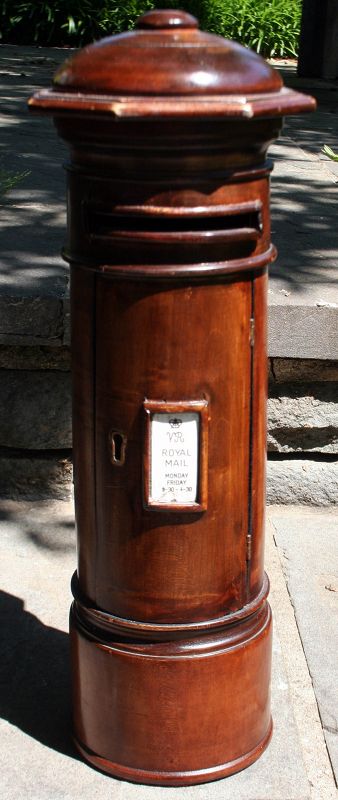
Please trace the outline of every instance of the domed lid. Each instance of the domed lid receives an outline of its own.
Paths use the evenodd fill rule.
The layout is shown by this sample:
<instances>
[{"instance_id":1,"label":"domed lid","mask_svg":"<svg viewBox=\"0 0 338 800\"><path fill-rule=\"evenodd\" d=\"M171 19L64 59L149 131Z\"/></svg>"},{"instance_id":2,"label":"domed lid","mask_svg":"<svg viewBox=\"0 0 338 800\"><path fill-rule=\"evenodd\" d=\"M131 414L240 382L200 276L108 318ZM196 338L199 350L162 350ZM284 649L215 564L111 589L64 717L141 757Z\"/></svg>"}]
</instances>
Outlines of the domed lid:
<instances>
[{"instance_id":1,"label":"domed lid","mask_svg":"<svg viewBox=\"0 0 338 800\"><path fill-rule=\"evenodd\" d=\"M261 57L240 45L226 39L200 31L197 20L189 14L181 11L157 10L144 14L139 20L135 30L101 40L85 48L59 68L54 79L54 85L64 89L103 94L182 96L220 94L230 94L277 91L282 85L281 77Z\"/></svg>"},{"instance_id":2,"label":"domed lid","mask_svg":"<svg viewBox=\"0 0 338 800\"><path fill-rule=\"evenodd\" d=\"M54 89L40 91L30 99L29 104L32 109L54 112L73 111L107 113L123 118L159 116L181 117L196 116L207 118L219 116L241 117L276 116L314 108L315 103L311 98L284 88L279 74L256 53L232 41L200 31L196 19L186 12L166 9L147 12L139 19L136 30L105 38L86 47L64 63L54 75Z\"/></svg>"}]
</instances>

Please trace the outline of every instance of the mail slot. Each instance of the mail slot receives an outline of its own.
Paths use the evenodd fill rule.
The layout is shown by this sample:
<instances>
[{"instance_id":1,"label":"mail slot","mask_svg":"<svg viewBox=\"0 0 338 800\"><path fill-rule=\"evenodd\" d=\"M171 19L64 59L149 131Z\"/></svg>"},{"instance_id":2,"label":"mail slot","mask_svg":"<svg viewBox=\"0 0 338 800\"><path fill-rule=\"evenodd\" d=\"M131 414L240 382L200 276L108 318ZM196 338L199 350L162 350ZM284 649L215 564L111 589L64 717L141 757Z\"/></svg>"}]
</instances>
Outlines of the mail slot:
<instances>
[{"instance_id":1,"label":"mail slot","mask_svg":"<svg viewBox=\"0 0 338 800\"><path fill-rule=\"evenodd\" d=\"M263 567L264 527L267 267L276 255L270 240L268 144L279 134L283 115L309 110L315 105L312 99L283 87L281 77L258 56L233 42L199 31L196 20L187 13L167 10L147 12L134 30L93 44L69 59L56 74L53 88L39 92L30 101L31 109L53 115L58 132L69 145L68 182L68 237L64 255L71 267L75 505L78 541L78 568L72 582L71 629L74 735L77 747L89 762L111 774L135 781L167 785L193 784L225 776L251 764L265 750L272 732L270 705L271 613L267 600L268 580Z\"/></svg>"}]
</instances>

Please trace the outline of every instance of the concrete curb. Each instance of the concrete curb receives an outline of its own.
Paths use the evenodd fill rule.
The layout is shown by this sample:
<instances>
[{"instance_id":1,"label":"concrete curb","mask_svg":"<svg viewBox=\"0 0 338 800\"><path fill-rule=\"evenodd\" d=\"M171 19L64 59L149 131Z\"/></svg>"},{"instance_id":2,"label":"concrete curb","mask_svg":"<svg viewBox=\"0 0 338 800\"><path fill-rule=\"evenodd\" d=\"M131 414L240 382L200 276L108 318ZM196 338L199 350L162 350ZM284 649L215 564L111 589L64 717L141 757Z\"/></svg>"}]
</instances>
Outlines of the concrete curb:
<instances>
[{"instance_id":1,"label":"concrete curb","mask_svg":"<svg viewBox=\"0 0 338 800\"><path fill-rule=\"evenodd\" d=\"M296 621L291 599L285 581L278 550L274 538L273 513L268 511L267 533L266 540L266 557L271 585L270 599L274 614L275 624L283 646L283 660L287 676L293 712L301 745L305 768L309 780L311 800L330 800L336 798L336 791L315 695Z\"/></svg>"}]
</instances>

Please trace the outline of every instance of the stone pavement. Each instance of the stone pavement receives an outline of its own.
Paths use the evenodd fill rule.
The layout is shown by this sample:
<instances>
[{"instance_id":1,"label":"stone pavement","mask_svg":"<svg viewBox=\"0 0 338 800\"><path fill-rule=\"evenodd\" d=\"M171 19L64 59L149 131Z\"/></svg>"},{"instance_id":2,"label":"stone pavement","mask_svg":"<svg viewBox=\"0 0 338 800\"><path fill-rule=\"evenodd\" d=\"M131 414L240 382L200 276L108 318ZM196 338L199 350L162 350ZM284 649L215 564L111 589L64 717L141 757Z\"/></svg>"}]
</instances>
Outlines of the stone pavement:
<instances>
[{"instance_id":1,"label":"stone pavement","mask_svg":"<svg viewBox=\"0 0 338 800\"><path fill-rule=\"evenodd\" d=\"M338 777L337 690L338 683L337 646L338 592L338 511L277 507L268 508L266 567L271 581L270 599L274 616L274 664L272 690L274 733L270 746L259 760L246 770L226 779L199 786L176 789L140 786L111 778L87 766L75 753L70 740L70 706L67 627L70 600L69 581L76 563L72 504L62 502L18 503L3 500L0 510L0 606L3 639L0 652L1 780L3 797L7 800L87 800L173 800L179 796L189 800L332 800L337 796L334 774Z\"/></svg>"},{"instance_id":2,"label":"stone pavement","mask_svg":"<svg viewBox=\"0 0 338 800\"><path fill-rule=\"evenodd\" d=\"M333 150L338 151L338 82L311 80L296 77L296 66L277 62L286 84L295 89L315 96L319 107L314 114L304 114L287 118L282 135L269 151L274 163L272 179L272 239L277 246L279 257L270 270L269 312L269 354L274 357L313 359L338 359L338 292L337 288L338 238L337 213L338 191L338 164L328 159L322 152L323 145L328 144Z\"/></svg>"}]
</instances>

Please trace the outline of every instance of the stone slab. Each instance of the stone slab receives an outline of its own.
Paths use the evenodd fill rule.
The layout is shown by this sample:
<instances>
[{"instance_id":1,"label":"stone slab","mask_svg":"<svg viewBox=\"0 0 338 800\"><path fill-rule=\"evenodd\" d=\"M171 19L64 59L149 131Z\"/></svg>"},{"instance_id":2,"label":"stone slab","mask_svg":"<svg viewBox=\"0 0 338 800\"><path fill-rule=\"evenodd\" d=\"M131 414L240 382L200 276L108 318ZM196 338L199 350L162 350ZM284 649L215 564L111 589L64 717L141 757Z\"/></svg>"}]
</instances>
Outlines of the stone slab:
<instances>
[{"instance_id":1,"label":"stone slab","mask_svg":"<svg viewBox=\"0 0 338 800\"><path fill-rule=\"evenodd\" d=\"M271 357L303 359L319 359L338 360L338 312L336 308L322 306L318 307L313 306L310 301L308 305L287 305L275 304L269 306L269 333L268 352Z\"/></svg>"},{"instance_id":2,"label":"stone slab","mask_svg":"<svg viewBox=\"0 0 338 800\"><path fill-rule=\"evenodd\" d=\"M296 504L312 506L338 506L338 460L293 459L287 457L276 460L268 458L267 467L267 502L271 504L292 505ZM324 455L318 457L324 459Z\"/></svg>"},{"instance_id":3,"label":"stone slab","mask_svg":"<svg viewBox=\"0 0 338 800\"><path fill-rule=\"evenodd\" d=\"M327 745L328 750L333 771L337 780L338 772L338 755L337 734L337 730L331 731L325 728L325 738ZM335 781L338 782L338 780Z\"/></svg>"},{"instance_id":4,"label":"stone slab","mask_svg":"<svg viewBox=\"0 0 338 800\"><path fill-rule=\"evenodd\" d=\"M19 368L15 370L7 369L0 370L0 446L24 450L58 450L72 447L71 419L71 378L69 369L69 351L59 348L64 358L58 362L53 356L52 348L46 348L45 359L45 369L41 369L41 351L36 362L34 348L28 348L27 361L20 350L16 357ZM338 383L326 382L322 384L277 384L270 386L268 405L268 452L289 453L309 453L338 454Z\"/></svg>"},{"instance_id":5,"label":"stone slab","mask_svg":"<svg viewBox=\"0 0 338 800\"><path fill-rule=\"evenodd\" d=\"M338 361L328 361L305 359L297 359L269 358L269 381L272 386L276 383L313 383L338 382Z\"/></svg>"},{"instance_id":6,"label":"stone slab","mask_svg":"<svg viewBox=\"0 0 338 800\"><path fill-rule=\"evenodd\" d=\"M62 346L58 347L39 345L34 346L22 345L0 345L0 369L39 371L52 370L60 370L66 372L70 372L71 362L69 346Z\"/></svg>"},{"instance_id":7,"label":"stone slab","mask_svg":"<svg viewBox=\"0 0 338 800\"><path fill-rule=\"evenodd\" d=\"M338 382L326 383L286 384L280 384L270 385L268 405L268 450L282 453L293 452L301 452L306 453L316 452L338 454Z\"/></svg>"},{"instance_id":8,"label":"stone slab","mask_svg":"<svg viewBox=\"0 0 338 800\"><path fill-rule=\"evenodd\" d=\"M71 452L51 451L21 451L2 448L0 452L0 497L28 499L34 501L40 498L47 500L55 498L66 499L70 496L72 485L72 471ZM338 506L338 461L320 461L300 459L283 458L279 460L267 460L267 501L271 504L314 506L323 507Z\"/></svg>"},{"instance_id":9,"label":"stone slab","mask_svg":"<svg viewBox=\"0 0 338 800\"><path fill-rule=\"evenodd\" d=\"M15 448L25 450L58 450L72 447L71 412L71 396L70 373L61 371L48 370L42 371L12 370L2 370L1 374L0 387L0 447Z\"/></svg>"},{"instance_id":10,"label":"stone slab","mask_svg":"<svg viewBox=\"0 0 338 800\"><path fill-rule=\"evenodd\" d=\"M0 668L2 674L0 707L3 719L1 723L3 748L2 785L6 800L92 800L97 797L101 800L177 800L177 789L140 786L110 778L86 766L75 754L70 737L68 645L69 578L75 567L75 550L72 508L64 503L17 504L10 502L2 504L0 529L1 601L4 635ZM291 701L291 688L285 666L285 653L289 649L288 640L280 638L279 623L275 625L273 686L272 690L275 728L272 742L265 754L251 767L227 779L196 787L180 788L178 796L189 800L277 800L333 800L335 794L315 712L315 700L307 704L307 725L304 734L308 751L305 759L304 743L295 720L295 709ZM274 611L276 622L285 611L277 602ZM279 571L278 560L270 566L274 575ZM312 764L311 783L305 766L308 762ZM302 685L306 685L306 668L303 664Z\"/></svg>"},{"instance_id":11,"label":"stone slab","mask_svg":"<svg viewBox=\"0 0 338 800\"><path fill-rule=\"evenodd\" d=\"M62 448L71 446L71 399L71 382L69 374L63 377L55 376L52 371L70 372L70 347L0 345L0 369L9 371L0 375L0 446L36 449ZM337 453L338 445L338 365L334 362L325 362L277 359L270 360L269 370L268 435L268 448L270 452L310 452ZM31 401L26 403L26 391Z\"/></svg>"},{"instance_id":12,"label":"stone slab","mask_svg":"<svg viewBox=\"0 0 338 800\"><path fill-rule=\"evenodd\" d=\"M0 497L31 500L35 502L40 498L66 500L71 496L72 488L72 465L70 452L47 453L12 451L2 448L0 452Z\"/></svg>"},{"instance_id":13,"label":"stone slab","mask_svg":"<svg viewBox=\"0 0 338 800\"><path fill-rule=\"evenodd\" d=\"M274 535L281 557L285 579L291 598L318 704L328 748L338 784L338 663L337 658L338 636L338 512L319 512L311 509L301 513L289 512L285 509L269 510L274 530Z\"/></svg>"},{"instance_id":14,"label":"stone slab","mask_svg":"<svg viewBox=\"0 0 338 800\"><path fill-rule=\"evenodd\" d=\"M64 314L64 306L62 300L56 297L13 295L0 295L0 344L19 346L17 345L29 346L36 345L37 347L45 345L61 346L64 342L65 327Z\"/></svg>"},{"instance_id":15,"label":"stone slab","mask_svg":"<svg viewBox=\"0 0 338 800\"><path fill-rule=\"evenodd\" d=\"M314 800L328 796L336 797L336 789L330 761L328 755L316 698L303 647L292 602L281 566L281 554L276 545L273 522L275 512L284 508L267 506L266 513L265 563L270 580L270 602L274 610L274 624L283 646L283 660L288 680L290 696L293 708L294 717L302 747L304 762L311 788L311 794ZM287 512L302 517L306 526L306 516L300 507L294 507Z\"/></svg>"}]
</instances>

